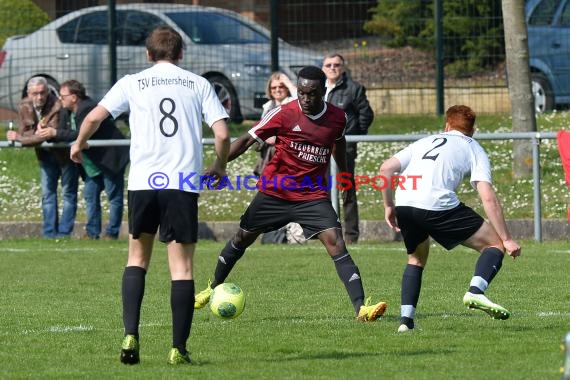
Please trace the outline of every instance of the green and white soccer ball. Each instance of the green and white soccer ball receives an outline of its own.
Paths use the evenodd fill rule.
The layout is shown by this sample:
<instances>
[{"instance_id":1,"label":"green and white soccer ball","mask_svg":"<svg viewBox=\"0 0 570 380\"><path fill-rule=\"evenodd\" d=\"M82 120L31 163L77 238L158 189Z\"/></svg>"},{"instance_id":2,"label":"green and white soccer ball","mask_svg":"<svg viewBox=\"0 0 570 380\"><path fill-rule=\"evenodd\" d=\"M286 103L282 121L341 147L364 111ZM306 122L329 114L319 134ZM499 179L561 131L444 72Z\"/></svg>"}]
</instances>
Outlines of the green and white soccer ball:
<instances>
[{"instance_id":1,"label":"green and white soccer ball","mask_svg":"<svg viewBox=\"0 0 570 380\"><path fill-rule=\"evenodd\" d=\"M243 311L245 307L245 295L241 288L235 284L231 283L224 283L215 287L210 299L210 308L213 314L222 319L232 319L238 317Z\"/></svg>"}]
</instances>

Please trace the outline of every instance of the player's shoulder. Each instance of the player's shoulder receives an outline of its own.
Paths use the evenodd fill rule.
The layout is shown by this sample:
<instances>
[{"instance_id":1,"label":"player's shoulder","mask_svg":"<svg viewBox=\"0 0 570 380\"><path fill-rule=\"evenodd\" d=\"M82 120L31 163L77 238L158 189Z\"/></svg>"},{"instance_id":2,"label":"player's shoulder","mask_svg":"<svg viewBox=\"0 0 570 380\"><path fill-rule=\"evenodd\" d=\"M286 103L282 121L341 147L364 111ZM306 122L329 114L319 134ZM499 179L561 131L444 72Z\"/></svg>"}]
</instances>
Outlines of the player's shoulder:
<instances>
[{"instance_id":1,"label":"player's shoulder","mask_svg":"<svg viewBox=\"0 0 570 380\"><path fill-rule=\"evenodd\" d=\"M327 117L331 119L336 120L343 122L347 121L346 120L346 116L345 111L341 108L334 105L328 102L326 102L327 109L326 112Z\"/></svg>"}]
</instances>

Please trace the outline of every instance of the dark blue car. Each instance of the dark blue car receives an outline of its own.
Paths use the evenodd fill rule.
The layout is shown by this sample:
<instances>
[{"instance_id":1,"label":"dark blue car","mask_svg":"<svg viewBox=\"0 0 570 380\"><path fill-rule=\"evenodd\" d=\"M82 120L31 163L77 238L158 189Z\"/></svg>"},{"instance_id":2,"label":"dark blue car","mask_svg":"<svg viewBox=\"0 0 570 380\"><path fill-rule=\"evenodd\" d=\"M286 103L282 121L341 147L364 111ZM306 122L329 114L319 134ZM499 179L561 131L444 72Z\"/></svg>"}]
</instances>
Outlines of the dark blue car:
<instances>
[{"instance_id":1,"label":"dark blue car","mask_svg":"<svg viewBox=\"0 0 570 380\"><path fill-rule=\"evenodd\" d=\"M555 107L570 104L570 0L527 0L526 5L526 17L528 32L529 60L532 84L532 89L535 101L536 112L552 111Z\"/></svg>"}]
</instances>

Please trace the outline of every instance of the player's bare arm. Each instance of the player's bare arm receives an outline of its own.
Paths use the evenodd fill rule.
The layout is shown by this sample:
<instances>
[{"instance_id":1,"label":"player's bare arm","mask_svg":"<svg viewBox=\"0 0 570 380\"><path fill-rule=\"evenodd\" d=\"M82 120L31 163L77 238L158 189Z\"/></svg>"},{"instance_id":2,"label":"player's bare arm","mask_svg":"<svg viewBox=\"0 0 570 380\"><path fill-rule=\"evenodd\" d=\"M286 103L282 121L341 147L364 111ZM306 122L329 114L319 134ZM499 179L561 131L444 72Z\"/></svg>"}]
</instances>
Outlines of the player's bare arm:
<instances>
[{"instance_id":1,"label":"player's bare arm","mask_svg":"<svg viewBox=\"0 0 570 380\"><path fill-rule=\"evenodd\" d=\"M226 167L228 160L230 148L231 143L229 130L227 124L224 120L219 120L214 122L211 128L212 128L214 135L214 140L215 150L217 158L216 162L219 168L225 172Z\"/></svg>"},{"instance_id":2,"label":"player's bare arm","mask_svg":"<svg viewBox=\"0 0 570 380\"><path fill-rule=\"evenodd\" d=\"M383 201L385 212L385 220L389 226L389 227L398 232L400 231L399 227L397 223L395 205L394 203L391 188L392 190L392 183L390 183L382 189L381 194L382 192ZM394 173L401 171L401 165L399 160L395 157L391 157L382 164L379 169L379 174L385 178L392 179Z\"/></svg>"},{"instance_id":3,"label":"player's bare arm","mask_svg":"<svg viewBox=\"0 0 570 380\"><path fill-rule=\"evenodd\" d=\"M229 153L227 154L227 158L226 163L231 161L238 157L246 151L256 141L249 133L245 133L238 138L229 145ZM204 171L204 176L210 176L214 178L212 184L215 188L220 178L217 174L217 170L220 166L220 158L216 158L215 162ZM224 173L225 171L225 164L224 166Z\"/></svg>"},{"instance_id":4,"label":"player's bare arm","mask_svg":"<svg viewBox=\"0 0 570 380\"><path fill-rule=\"evenodd\" d=\"M506 223L501 205L492 185L489 182L479 181L476 185L477 190L481 199L487 217L502 241L508 255L515 258L521 255L521 247L517 242L513 240Z\"/></svg>"},{"instance_id":5,"label":"player's bare arm","mask_svg":"<svg viewBox=\"0 0 570 380\"><path fill-rule=\"evenodd\" d=\"M247 132L239 137L231 143L229 153L228 162L232 161L247 151L251 145L252 145L256 142L255 138Z\"/></svg>"},{"instance_id":6,"label":"player's bare arm","mask_svg":"<svg viewBox=\"0 0 570 380\"><path fill-rule=\"evenodd\" d=\"M230 133L225 120L218 120L212 124L212 128L214 135L214 143L216 158L213 164L204 171L204 175L214 178L210 182L212 186L216 187L221 179L226 175L226 168L228 160L230 148Z\"/></svg>"},{"instance_id":7,"label":"player's bare arm","mask_svg":"<svg viewBox=\"0 0 570 380\"><path fill-rule=\"evenodd\" d=\"M347 172L346 151L346 140L344 136L338 139L333 147L332 153L336 163L339 169L339 172Z\"/></svg>"}]
</instances>

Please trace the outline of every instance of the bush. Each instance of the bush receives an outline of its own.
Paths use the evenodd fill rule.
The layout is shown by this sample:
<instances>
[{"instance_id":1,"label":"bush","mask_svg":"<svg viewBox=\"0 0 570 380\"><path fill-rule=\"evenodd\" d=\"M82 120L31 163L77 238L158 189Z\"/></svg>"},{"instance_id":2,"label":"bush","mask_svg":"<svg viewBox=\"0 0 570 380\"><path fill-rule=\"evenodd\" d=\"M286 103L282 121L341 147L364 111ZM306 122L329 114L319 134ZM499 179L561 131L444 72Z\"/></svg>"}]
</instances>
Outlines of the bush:
<instances>
[{"instance_id":1,"label":"bush","mask_svg":"<svg viewBox=\"0 0 570 380\"><path fill-rule=\"evenodd\" d=\"M443 41L445 62L450 73L461 76L472 74L485 68L491 67L504 60L504 39L501 0L478 0L442 1L443 9ZM417 0L379 0L377 6L371 9L372 19L364 24L365 31L383 37L387 45L393 47L410 46L431 51L435 50L435 26L433 1Z\"/></svg>"},{"instance_id":2,"label":"bush","mask_svg":"<svg viewBox=\"0 0 570 380\"><path fill-rule=\"evenodd\" d=\"M6 39L11 36L21 34L27 34L32 32L47 24L50 20L47 14L42 10L31 0L0 0L0 46L3 46Z\"/></svg>"}]
</instances>

